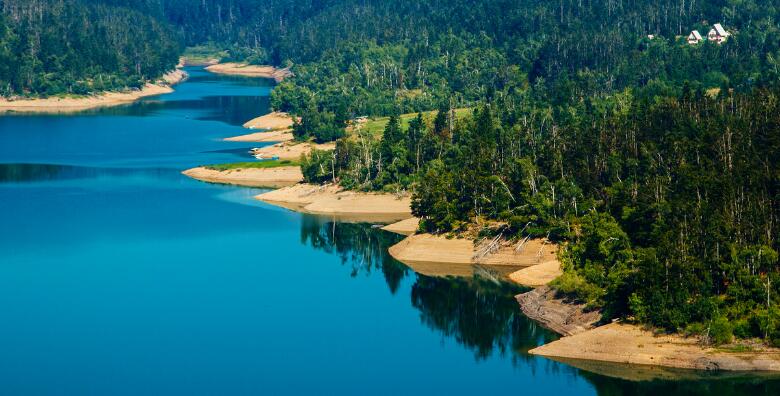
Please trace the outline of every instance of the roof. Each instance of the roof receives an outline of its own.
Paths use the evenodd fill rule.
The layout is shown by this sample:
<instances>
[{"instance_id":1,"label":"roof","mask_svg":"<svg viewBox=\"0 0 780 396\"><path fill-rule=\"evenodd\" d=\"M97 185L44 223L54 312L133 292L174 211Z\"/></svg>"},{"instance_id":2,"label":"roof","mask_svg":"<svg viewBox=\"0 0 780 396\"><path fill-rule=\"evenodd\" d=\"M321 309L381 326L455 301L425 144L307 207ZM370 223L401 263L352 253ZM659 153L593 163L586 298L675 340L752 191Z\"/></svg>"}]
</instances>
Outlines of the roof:
<instances>
[{"instance_id":1,"label":"roof","mask_svg":"<svg viewBox=\"0 0 780 396\"><path fill-rule=\"evenodd\" d=\"M713 25L714 29L715 29L719 36L723 36L724 37L729 35L729 33L724 29L720 23L717 23Z\"/></svg>"},{"instance_id":2,"label":"roof","mask_svg":"<svg viewBox=\"0 0 780 396\"><path fill-rule=\"evenodd\" d=\"M693 30L689 36L689 39L692 35L696 40L702 40L702 37L698 30Z\"/></svg>"}]
</instances>

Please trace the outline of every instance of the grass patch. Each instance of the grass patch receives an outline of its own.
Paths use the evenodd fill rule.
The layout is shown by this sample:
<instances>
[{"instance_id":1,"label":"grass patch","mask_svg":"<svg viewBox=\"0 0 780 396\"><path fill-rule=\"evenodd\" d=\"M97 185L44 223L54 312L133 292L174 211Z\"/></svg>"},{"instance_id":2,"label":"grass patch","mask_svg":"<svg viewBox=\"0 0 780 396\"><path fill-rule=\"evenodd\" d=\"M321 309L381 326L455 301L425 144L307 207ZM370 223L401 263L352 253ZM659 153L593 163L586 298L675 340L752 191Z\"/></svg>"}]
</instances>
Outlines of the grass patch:
<instances>
[{"instance_id":1,"label":"grass patch","mask_svg":"<svg viewBox=\"0 0 780 396\"><path fill-rule=\"evenodd\" d=\"M389 117L370 118L367 122L360 126L358 130L366 132L377 138L381 136L386 126L389 121ZM417 117L417 113L407 113L400 116L402 129L408 129L410 121ZM455 110L455 117L459 120L469 116L472 112L472 108L460 108ZM424 120L428 124L432 123L438 113L437 109L432 111L422 112Z\"/></svg>"},{"instance_id":2,"label":"grass patch","mask_svg":"<svg viewBox=\"0 0 780 396\"><path fill-rule=\"evenodd\" d=\"M243 162L222 164L210 165L205 166L205 168L218 171L222 171L242 169L258 169L282 167L295 166L300 166L300 162L291 160L273 160L271 161Z\"/></svg>"},{"instance_id":3,"label":"grass patch","mask_svg":"<svg viewBox=\"0 0 780 396\"><path fill-rule=\"evenodd\" d=\"M220 60L228 56L228 52L220 47L212 44L206 44L186 48L182 56L187 59L188 62L193 64L206 63L213 59Z\"/></svg>"}]
</instances>

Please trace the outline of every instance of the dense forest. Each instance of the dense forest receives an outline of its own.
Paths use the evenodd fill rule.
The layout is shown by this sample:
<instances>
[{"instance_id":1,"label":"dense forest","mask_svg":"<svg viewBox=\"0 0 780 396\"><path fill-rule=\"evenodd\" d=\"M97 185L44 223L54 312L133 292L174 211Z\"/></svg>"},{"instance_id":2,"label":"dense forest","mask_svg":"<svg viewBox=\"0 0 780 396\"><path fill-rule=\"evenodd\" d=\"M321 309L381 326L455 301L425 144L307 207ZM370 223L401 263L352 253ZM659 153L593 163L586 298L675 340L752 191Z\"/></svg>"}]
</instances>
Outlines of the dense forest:
<instances>
[{"instance_id":1,"label":"dense forest","mask_svg":"<svg viewBox=\"0 0 780 396\"><path fill-rule=\"evenodd\" d=\"M0 0L0 88L0 96L44 96L61 94L83 95L100 91L139 87L173 69L177 63L181 48L181 41L165 20L163 15L152 6L136 1L103 0L99 1L77 0Z\"/></svg>"},{"instance_id":2,"label":"dense forest","mask_svg":"<svg viewBox=\"0 0 780 396\"><path fill-rule=\"evenodd\" d=\"M0 0L0 76L2 95L73 93L136 84L172 68L183 45L204 45L225 49L231 59L293 67L294 76L273 89L272 107L302 117L293 130L297 140L337 141L334 152L316 151L302 160L303 176L312 183L338 182L347 189L410 191L423 231L442 233L473 231L519 241L533 235L561 242L565 274L555 282L558 289L603 311L605 320L620 317L672 330L703 334L718 343L737 337L756 337L780 345L780 275L778 264L780 109L780 35L777 2L769 0L559 0L392 0L90 0ZM723 43L685 41L691 29L706 35L713 23L721 23L732 35ZM354 123L358 116L390 116L382 134L370 134Z\"/></svg>"}]
</instances>

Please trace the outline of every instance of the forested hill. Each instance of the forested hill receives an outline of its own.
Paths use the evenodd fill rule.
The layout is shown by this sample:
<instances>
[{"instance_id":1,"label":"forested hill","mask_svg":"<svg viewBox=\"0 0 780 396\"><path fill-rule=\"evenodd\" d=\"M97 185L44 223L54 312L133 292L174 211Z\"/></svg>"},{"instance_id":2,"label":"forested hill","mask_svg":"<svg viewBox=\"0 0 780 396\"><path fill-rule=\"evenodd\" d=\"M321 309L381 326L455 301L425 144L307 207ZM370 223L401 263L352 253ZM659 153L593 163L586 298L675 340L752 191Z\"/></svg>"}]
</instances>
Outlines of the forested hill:
<instances>
[{"instance_id":1,"label":"forested hill","mask_svg":"<svg viewBox=\"0 0 780 396\"><path fill-rule=\"evenodd\" d=\"M87 94L92 92L142 86L144 82L158 77L175 67L182 48L179 38L167 22L157 1L107 0L0 0L0 96L44 96L58 94Z\"/></svg>"},{"instance_id":2,"label":"forested hill","mask_svg":"<svg viewBox=\"0 0 780 396\"><path fill-rule=\"evenodd\" d=\"M314 1L278 0L169 0L165 2L165 13L191 44L209 40L252 49L261 61L276 64L296 63L295 73L303 77L278 91L276 106L282 109L303 112L308 105L333 114L344 110L353 115L387 115L395 111L429 110L445 99L454 101L455 106L467 106L497 92L525 89L528 84L547 89L553 101L564 102L617 91L627 87L646 88L650 95L677 93L685 80L695 87L750 87L759 79L775 77L779 35L776 2L769 0L732 1L626 0L553 1L531 0L393 0L336 0ZM735 33L727 46L705 45L698 48L677 44L694 28L706 35L713 23L721 23ZM339 98L320 94L327 90L346 94Z\"/></svg>"}]
</instances>

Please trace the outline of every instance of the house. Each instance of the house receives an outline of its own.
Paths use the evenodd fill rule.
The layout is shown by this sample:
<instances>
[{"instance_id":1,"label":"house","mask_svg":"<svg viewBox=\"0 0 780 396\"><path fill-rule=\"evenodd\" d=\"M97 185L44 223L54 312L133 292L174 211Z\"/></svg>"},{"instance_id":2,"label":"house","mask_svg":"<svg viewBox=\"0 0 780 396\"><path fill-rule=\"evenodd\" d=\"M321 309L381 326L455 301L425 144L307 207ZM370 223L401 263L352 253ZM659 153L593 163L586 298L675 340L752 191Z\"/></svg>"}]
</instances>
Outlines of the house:
<instances>
[{"instance_id":1,"label":"house","mask_svg":"<svg viewBox=\"0 0 780 396\"><path fill-rule=\"evenodd\" d=\"M693 30L687 38L687 42L692 45L697 44L703 40L703 38L699 32L698 30Z\"/></svg>"},{"instance_id":2,"label":"house","mask_svg":"<svg viewBox=\"0 0 780 396\"><path fill-rule=\"evenodd\" d=\"M731 34L723 28L721 24L717 23L713 25L713 27L708 34L708 41L715 42L719 44L723 43Z\"/></svg>"}]
</instances>

